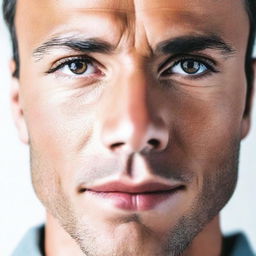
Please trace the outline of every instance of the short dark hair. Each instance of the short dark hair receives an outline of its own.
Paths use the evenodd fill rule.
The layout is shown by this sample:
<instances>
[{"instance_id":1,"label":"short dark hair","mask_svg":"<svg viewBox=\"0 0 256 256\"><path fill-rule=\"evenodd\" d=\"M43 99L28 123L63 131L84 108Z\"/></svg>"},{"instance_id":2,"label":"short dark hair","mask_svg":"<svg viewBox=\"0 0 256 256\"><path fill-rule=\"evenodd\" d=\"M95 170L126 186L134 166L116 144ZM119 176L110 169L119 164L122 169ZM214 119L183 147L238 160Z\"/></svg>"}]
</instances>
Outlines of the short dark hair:
<instances>
[{"instance_id":1,"label":"short dark hair","mask_svg":"<svg viewBox=\"0 0 256 256\"><path fill-rule=\"evenodd\" d=\"M249 17L250 23L250 32L247 46L247 50L245 64L245 69L247 80L248 85L247 96L247 105L245 110L245 114L248 114L250 109L250 100L249 100L251 93L253 85L253 53L255 37L256 23L256 0L245 0L245 7L247 11ZM14 77L19 77L19 57L18 44L16 35L15 22L16 4L17 0L3 0L3 15L6 23L10 32L12 43L13 54L13 58L16 64L16 68L13 74Z\"/></svg>"},{"instance_id":2,"label":"short dark hair","mask_svg":"<svg viewBox=\"0 0 256 256\"><path fill-rule=\"evenodd\" d=\"M13 54L13 58L16 64L16 69L13 74L13 76L18 77L19 75L19 59L18 44L16 34L15 22L16 4L17 0L3 0L3 4L2 6L3 12L3 16L9 30L11 37Z\"/></svg>"}]
</instances>

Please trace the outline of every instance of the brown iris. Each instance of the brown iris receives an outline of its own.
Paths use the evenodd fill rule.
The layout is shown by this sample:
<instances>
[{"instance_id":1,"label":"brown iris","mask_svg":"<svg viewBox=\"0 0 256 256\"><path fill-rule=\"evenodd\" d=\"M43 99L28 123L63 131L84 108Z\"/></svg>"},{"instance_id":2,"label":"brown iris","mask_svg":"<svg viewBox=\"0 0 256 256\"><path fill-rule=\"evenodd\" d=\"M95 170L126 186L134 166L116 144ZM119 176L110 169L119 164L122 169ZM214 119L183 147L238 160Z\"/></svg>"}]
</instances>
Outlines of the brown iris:
<instances>
[{"instance_id":1,"label":"brown iris","mask_svg":"<svg viewBox=\"0 0 256 256\"><path fill-rule=\"evenodd\" d=\"M70 70L75 74L80 75L84 73L84 71L85 73L88 67L88 64L83 60L76 60L74 61L73 61L68 65Z\"/></svg>"},{"instance_id":2,"label":"brown iris","mask_svg":"<svg viewBox=\"0 0 256 256\"><path fill-rule=\"evenodd\" d=\"M182 61L181 66L184 71L185 72L189 74L193 74L197 73L200 69L200 63L196 61L192 60L184 60L186 61Z\"/></svg>"}]
</instances>

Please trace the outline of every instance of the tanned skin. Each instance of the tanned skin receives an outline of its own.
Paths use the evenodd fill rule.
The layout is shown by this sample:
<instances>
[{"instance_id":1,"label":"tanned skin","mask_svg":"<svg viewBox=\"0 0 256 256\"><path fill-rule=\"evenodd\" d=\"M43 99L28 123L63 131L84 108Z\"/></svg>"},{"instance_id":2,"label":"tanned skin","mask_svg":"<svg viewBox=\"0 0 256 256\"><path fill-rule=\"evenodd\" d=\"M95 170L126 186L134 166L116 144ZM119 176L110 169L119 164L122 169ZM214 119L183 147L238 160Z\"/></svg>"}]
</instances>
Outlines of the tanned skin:
<instances>
[{"instance_id":1,"label":"tanned skin","mask_svg":"<svg viewBox=\"0 0 256 256\"><path fill-rule=\"evenodd\" d=\"M222 236L220 230L219 213L230 198L236 186L240 142L248 133L251 117L245 114L247 84L245 72L245 58L249 33L249 21L243 1L181 0L129 0L125 1L87 0L18 0L15 23L19 47L20 65L20 77L13 79L12 102L14 115L21 140L30 145L32 179L35 191L47 210L45 248L47 256L72 255L103 256L124 256L129 255L152 256L220 256ZM174 194L152 207L147 207L138 200L135 209L128 210L118 206L119 202L93 195L88 189L114 180L133 186L147 183L175 184L179 187Z\"/></svg>"}]
</instances>

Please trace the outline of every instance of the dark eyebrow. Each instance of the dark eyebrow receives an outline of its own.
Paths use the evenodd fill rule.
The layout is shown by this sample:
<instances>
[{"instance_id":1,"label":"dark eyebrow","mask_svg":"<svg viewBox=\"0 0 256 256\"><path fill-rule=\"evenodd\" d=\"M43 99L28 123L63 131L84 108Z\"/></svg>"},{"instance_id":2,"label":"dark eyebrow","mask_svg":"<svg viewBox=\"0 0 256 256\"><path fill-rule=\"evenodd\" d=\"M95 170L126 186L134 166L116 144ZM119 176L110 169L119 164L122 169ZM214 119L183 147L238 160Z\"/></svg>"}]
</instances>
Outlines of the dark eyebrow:
<instances>
[{"instance_id":1,"label":"dark eyebrow","mask_svg":"<svg viewBox=\"0 0 256 256\"><path fill-rule=\"evenodd\" d=\"M156 50L154 50L158 53L171 54L175 55L176 54L190 53L191 52L200 51L208 49L211 49L220 51L222 55L232 55L235 51L235 49L227 43L220 37L216 35L197 36L191 35L193 36L183 36L175 38L161 42L156 46Z\"/></svg>"},{"instance_id":2,"label":"dark eyebrow","mask_svg":"<svg viewBox=\"0 0 256 256\"><path fill-rule=\"evenodd\" d=\"M36 59L38 61L42 59L45 55L50 53L52 49L57 48L55 49L62 48L68 48L68 49L84 53L94 52L101 53L109 53L114 50L114 47L107 42L103 41L103 40L91 38L89 39L82 39L71 36L69 37L55 37L45 42L33 51L33 55Z\"/></svg>"},{"instance_id":3,"label":"dark eyebrow","mask_svg":"<svg viewBox=\"0 0 256 256\"><path fill-rule=\"evenodd\" d=\"M227 43L220 37L216 35L197 36L191 35L193 36L183 36L174 38L161 42L156 46L155 53L170 54L174 55L177 54L181 54L204 50L207 49L212 49L219 50L224 55L232 55L236 50ZM114 51L114 46L109 43L97 38L84 39L74 36L69 36L67 37L55 37L45 42L33 51L33 55L37 61L41 60L45 55L50 53L52 49L57 48L66 48L80 52L85 53L95 52L100 53L110 53Z\"/></svg>"}]
</instances>

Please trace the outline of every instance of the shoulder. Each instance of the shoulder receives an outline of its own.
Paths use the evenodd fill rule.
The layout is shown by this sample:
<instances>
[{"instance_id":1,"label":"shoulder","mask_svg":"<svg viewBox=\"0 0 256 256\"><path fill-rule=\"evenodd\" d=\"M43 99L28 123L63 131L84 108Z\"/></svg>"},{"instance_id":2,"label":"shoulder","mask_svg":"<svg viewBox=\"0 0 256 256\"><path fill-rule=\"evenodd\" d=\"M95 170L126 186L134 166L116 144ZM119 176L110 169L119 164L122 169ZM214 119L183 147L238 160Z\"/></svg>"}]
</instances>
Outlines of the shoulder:
<instances>
[{"instance_id":1,"label":"shoulder","mask_svg":"<svg viewBox=\"0 0 256 256\"><path fill-rule=\"evenodd\" d=\"M247 256L255 256L250 246L249 242L244 234L240 233L236 233L236 234L229 235L224 237L223 242L223 256L242 256L240 255Z\"/></svg>"},{"instance_id":2,"label":"shoulder","mask_svg":"<svg viewBox=\"0 0 256 256\"><path fill-rule=\"evenodd\" d=\"M14 251L12 255L13 256L22 256L26 255L41 256L43 255L44 233L44 225L40 225L29 230L27 232L22 239Z\"/></svg>"}]
</instances>

